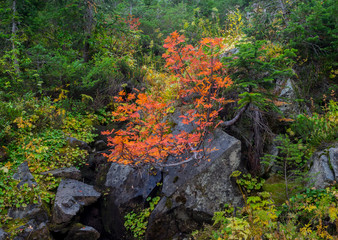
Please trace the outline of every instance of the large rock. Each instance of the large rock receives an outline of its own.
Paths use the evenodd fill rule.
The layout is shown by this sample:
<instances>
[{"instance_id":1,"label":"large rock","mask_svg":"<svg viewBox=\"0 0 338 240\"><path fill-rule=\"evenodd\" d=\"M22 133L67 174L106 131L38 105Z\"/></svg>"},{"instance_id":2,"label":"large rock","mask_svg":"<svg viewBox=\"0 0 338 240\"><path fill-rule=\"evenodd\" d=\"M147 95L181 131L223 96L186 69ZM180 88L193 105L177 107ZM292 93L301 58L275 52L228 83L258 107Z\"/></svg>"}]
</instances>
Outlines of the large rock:
<instances>
[{"instance_id":1,"label":"large rock","mask_svg":"<svg viewBox=\"0 0 338 240\"><path fill-rule=\"evenodd\" d=\"M278 80L276 84L276 90L280 92L279 96L281 101L285 103L279 106L279 110L286 116L296 115L296 108L298 108L294 105L297 104L293 101L292 100L296 98L295 90L294 89L291 79L286 79L288 80Z\"/></svg>"},{"instance_id":2,"label":"large rock","mask_svg":"<svg viewBox=\"0 0 338 240\"><path fill-rule=\"evenodd\" d=\"M67 135L66 139L69 145L70 146L76 148L74 147L79 147L79 148L84 150L91 151L91 149L89 145L85 142L75 138L71 137L68 137Z\"/></svg>"},{"instance_id":3,"label":"large rock","mask_svg":"<svg viewBox=\"0 0 338 240\"><path fill-rule=\"evenodd\" d=\"M195 162L190 162L183 167L167 168L164 176L162 192L164 196L154 210L151 215L148 226L147 239L169 239L180 233L188 233L195 229L202 224L205 219L210 219L214 212L222 209L224 205L230 203L236 206L242 205L242 197L236 185L230 179L230 174L240 166L240 159L241 145L240 141L220 130L216 130L210 142L204 147L217 149L208 154L209 161Z\"/></svg>"},{"instance_id":4,"label":"large rock","mask_svg":"<svg viewBox=\"0 0 338 240\"><path fill-rule=\"evenodd\" d=\"M153 192L157 191L158 187L158 183L160 183L162 178L161 172L151 168L136 169L130 166L114 163L110 163L109 169L106 173L105 187L110 188L110 193L102 198L102 206L104 207L104 211L102 211L102 218L105 230L109 229L109 235L115 239L128 239L126 231L123 225L124 221L123 218L123 214L132 210L143 206L147 198Z\"/></svg>"},{"instance_id":5,"label":"large rock","mask_svg":"<svg viewBox=\"0 0 338 240\"><path fill-rule=\"evenodd\" d=\"M28 164L26 161L19 165L19 166L16 173L13 176L14 179L16 180L20 180L19 184L16 186L19 188L26 184L30 187L37 185L37 184L35 181L33 176L30 172L28 165Z\"/></svg>"},{"instance_id":6,"label":"large rock","mask_svg":"<svg viewBox=\"0 0 338 240\"><path fill-rule=\"evenodd\" d=\"M338 181L338 144L337 142L336 147L334 147L330 148L328 152L329 152L329 158L332 169L334 174L335 180L337 183Z\"/></svg>"},{"instance_id":7,"label":"large rock","mask_svg":"<svg viewBox=\"0 0 338 240\"><path fill-rule=\"evenodd\" d=\"M65 239L66 240L96 240L100 238L100 234L97 230L92 227L88 226L78 226L80 227L75 227L72 229L70 231Z\"/></svg>"},{"instance_id":8,"label":"large rock","mask_svg":"<svg viewBox=\"0 0 338 240\"><path fill-rule=\"evenodd\" d=\"M276 85L275 92L280 95L279 96L279 100L284 104L279 105L279 109L284 116L286 117L290 117L292 118L304 112L310 113L310 111L308 107L297 100L297 90L295 85L291 79L283 80L285 79L278 79Z\"/></svg>"},{"instance_id":9,"label":"large rock","mask_svg":"<svg viewBox=\"0 0 338 240\"><path fill-rule=\"evenodd\" d=\"M37 221L38 223L47 222L48 220L48 216L47 212L43 209L43 207L41 203L37 204L30 204L26 207L16 208L12 208L8 210L8 216L14 219L33 219Z\"/></svg>"},{"instance_id":10,"label":"large rock","mask_svg":"<svg viewBox=\"0 0 338 240\"><path fill-rule=\"evenodd\" d=\"M80 207L89 205L97 201L101 194L95 190L92 186L76 180L70 179L65 179L67 180L62 180L59 186L57 191L54 205L53 220L57 224L70 222L69 221L80 211Z\"/></svg>"},{"instance_id":11,"label":"large rock","mask_svg":"<svg viewBox=\"0 0 338 240\"><path fill-rule=\"evenodd\" d=\"M233 49L230 49L221 54L220 57L221 60L226 57L231 57L233 55L238 53L240 51L236 48L231 48Z\"/></svg>"},{"instance_id":12,"label":"large rock","mask_svg":"<svg viewBox=\"0 0 338 240\"><path fill-rule=\"evenodd\" d=\"M115 203L119 207L124 206L134 199L141 197L143 200L147 198L151 192L155 189L157 185L161 180L161 174L160 172L150 168L136 169L130 166L115 163L111 163L111 165L106 177L105 186L111 188Z\"/></svg>"},{"instance_id":13,"label":"large rock","mask_svg":"<svg viewBox=\"0 0 338 240\"><path fill-rule=\"evenodd\" d=\"M108 234L110 238L107 239L128 239L124 236L126 236L126 230L124 226L124 220L120 212L120 210L115 204L115 197L111 194L104 196L101 200L101 217L103 226L105 230ZM104 240L104 236L102 236L103 238Z\"/></svg>"},{"instance_id":14,"label":"large rock","mask_svg":"<svg viewBox=\"0 0 338 240\"><path fill-rule=\"evenodd\" d=\"M13 239L17 240L26 239L39 240L37 239L46 240L52 239L50 235L49 230L46 224L49 220L48 215L40 200L38 204L29 204L25 207L15 208L9 208L7 215L14 219L21 219L28 222L22 226L18 230L19 234ZM26 184L29 188L37 185L32 174L31 174L29 170L28 163L24 161L18 168L17 172L13 175L13 179L20 180L20 183L16 186L19 188Z\"/></svg>"},{"instance_id":15,"label":"large rock","mask_svg":"<svg viewBox=\"0 0 338 240\"><path fill-rule=\"evenodd\" d=\"M27 239L32 240L52 240L49 230L46 224L47 223L38 223L34 220L29 220L27 223L19 227L17 230L18 233L14 239L17 240L23 240Z\"/></svg>"},{"instance_id":16,"label":"large rock","mask_svg":"<svg viewBox=\"0 0 338 240\"><path fill-rule=\"evenodd\" d=\"M316 188L320 189L325 188L333 183L338 181L338 142L335 146L328 149L329 150L315 152L311 158L312 165L308 175L313 179L309 181L311 187L312 185Z\"/></svg>"},{"instance_id":17,"label":"large rock","mask_svg":"<svg viewBox=\"0 0 338 240\"><path fill-rule=\"evenodd\" d=\"M62 168L49 171L40 173L43 175L51 175L55 177L67 178L70 179L81 180L81 171L74 167L71 167L67 168Z\"/></svg>"},{"instance_id":18,"label":"large rock","mask_svg":"<svg viewBox=\"0 0 338 240\"><path fill-rule=\"evenodd\" d=\"M4 230L0 228L0 240L4 240L8 239L8 235Z\"/></svg>"}]
</instances>

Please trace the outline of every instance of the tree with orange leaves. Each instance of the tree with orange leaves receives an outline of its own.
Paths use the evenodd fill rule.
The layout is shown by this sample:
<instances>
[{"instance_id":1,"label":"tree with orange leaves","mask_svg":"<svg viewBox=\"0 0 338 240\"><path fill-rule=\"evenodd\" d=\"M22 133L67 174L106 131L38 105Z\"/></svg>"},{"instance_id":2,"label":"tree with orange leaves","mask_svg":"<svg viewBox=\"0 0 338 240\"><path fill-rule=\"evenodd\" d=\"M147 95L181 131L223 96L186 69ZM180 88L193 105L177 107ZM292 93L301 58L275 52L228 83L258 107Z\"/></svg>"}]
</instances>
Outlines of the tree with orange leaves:
<instances>
[{"instance_id":1,"label":"tree with orange leaves","mask_svg":"<svg viewBox=\"0 0 338 240\"><path fill-rule=\"evenodd\" d=\"M115 99L120 103L113 114L117 121L126 122L125 129L108 131L104 133L112 136L108 137L109 144L112 148L110 154L106 155L110 161L137 166L141 166L145 164L151 164L162 167L167 166L174 166L194 160L206 159L206 152L212 150L203 148L202 144L208 134L219 125L224 123L217 118L222 106L227 102L220 92L232 84L231 79L224 74L223 66L219 59L220 52L223 46L222 38L203 38L198 46L186 45L184 36L174 32L165 41L164 47L168 50L163 56L166 60L166 67L179 79L180 85L179 98L183 104L192 107L181 116L183 124L194 124L195 130L189 133L183 131L174 135L171 130L169 121L167 117L174 103L170 101L165 102L161 97L155 97L150 93L143 93L139 92L127 94L122 90ZM166 162L171 155L178 161L170 164Z\"/></svg>"}]
</instances>

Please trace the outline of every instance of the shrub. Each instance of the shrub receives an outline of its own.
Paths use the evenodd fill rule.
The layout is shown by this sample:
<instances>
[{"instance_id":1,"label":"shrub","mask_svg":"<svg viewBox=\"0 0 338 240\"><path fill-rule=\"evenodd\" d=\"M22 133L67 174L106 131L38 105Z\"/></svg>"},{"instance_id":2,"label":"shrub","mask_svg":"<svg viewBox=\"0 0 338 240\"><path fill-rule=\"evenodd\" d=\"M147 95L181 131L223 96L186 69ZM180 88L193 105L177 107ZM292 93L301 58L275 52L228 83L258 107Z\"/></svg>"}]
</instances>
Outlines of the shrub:
<instances>
[{"instance_id":1,"label":"shrub","mask_svg":"<svg viewBox=\"0 0 338 240\"><path fill-rule=\"evenodd\" d=\"M143 239L147 228L148 223L148 219L151 213L154 209L158 202L159 202L160 198L159 196L158 196L151 199L150 197L146 199L149 203L149 207L144 209L137 213L133 211L132 211L124 216L125 220L124 226L125 226L127 230L131 231L133 235L136 239Z\"/></svg>"},{"instance_id":2,"label":"shrub","mask_svg":"<svg viewBox=\"0 0 338 240\"><path fill-rule=\"evenodd\" d=\"M313 147L316 147L322 144L329 143L333 141L338 139L338 102L331 100L326 108L324 108L324 114L313 113L313 116L307 116L302 114L297 116L296 120L291 127L292 131L303 139Z\"/></svg>"},{"instance_id":3,"label":"shrub","mask_svg":"<svg viewBox=\"0 0 338 240\"><path fill-rule=\"evenodd\" d=\"M71 136L83 141L91 142L95 136L92 132L94 122L99 121L96 115L88 113L71 113L62 108L62 100L54 102L49 98L38 99L31 94L26 94L23 99L19 99L0 103L5 108L0 108L0 123L3 128L0 133L3 137L1 143L6 151L8 158L4 161L0 162L0 201L1 206L0 211L0 226L7 223L11 220L6 215L9 208L15 208L24 207L32 203L37 203L40 201L51 204L55 196L55 192L60 180L50 176L44 176L39 173L59 168L74 166L78 167L84 164L88 151L77 148L69 147L66 136ZM37 185L31 188L27 186L17 189L18 181L12 178L18 166L25 161L27 161L30 170L33 175Z\"/></svg>"}]
</instances>

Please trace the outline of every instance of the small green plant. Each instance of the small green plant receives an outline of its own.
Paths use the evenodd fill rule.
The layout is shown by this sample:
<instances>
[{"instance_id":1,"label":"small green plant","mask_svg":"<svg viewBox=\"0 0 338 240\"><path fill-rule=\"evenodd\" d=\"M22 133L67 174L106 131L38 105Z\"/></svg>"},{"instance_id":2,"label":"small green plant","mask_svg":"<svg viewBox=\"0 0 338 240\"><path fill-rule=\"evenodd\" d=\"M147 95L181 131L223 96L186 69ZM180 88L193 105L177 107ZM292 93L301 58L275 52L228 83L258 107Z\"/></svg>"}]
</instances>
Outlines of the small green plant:
<instances>
[{"instance_id":1,"label":"small green plant","mask_svg":"<svg viewBox=\"0 0 338 240\"><path fill-rule=\"evenodd\" d=\"M278 209L272 200L270 193L265 192L261 192L254 196L249 196L245 202L245 207L236 209L228 205L223 211L214 213L213 219L214 223L212 226L206 225L203 230L196 231L192 234L193 240L200 240L211 239L213 240L234 239L298 239L302 240L309 239L336 239L338 232L338 191L333 187L323 190L307 189L304 193L293 196L290 200L283 205L282 209Z\"/></svg>"},{"instance_id":2,"label":"small green plant","mask_svg":"<svg viewBox=\"0 0 338 240\"><path fill-rule=\"evenodd\" d=\"M301 235L308 239L336 239L331 236L337 236L338 232L338 192L335 187L331 187L324 189L306 189L305 192L296 195L290 198L289 202L283 205L280 217L280 220L285 223L290 222L296 226Z\"/></svg>"},{"instance_id":3,"label":"small green plant","mask_svg":"<svg viewBox=\"0 0 338 240\"><path fill-rule=\"evenodd\" d=\"M292 128L293 132L304 139L308 143L315 148L321 144L330 142L338 139L338 102L331 100L328 105L324 109L325 113L321 115L314 113L313 116L298 115L296 121L292 124Z\"/></svg>"},{"instance_id":4,"label":"small green plant","mask_svg":"<svg viewBox=\"0 0 338 240\"><path fill-rule=\"evenodd\" d=\"M147 228L148 223L148 219L151 213L154 209L158 202L159 202L160 198L159 196L156 197L151 199L150 197L146 199L149 203L149 207L144 209L137 213L133 211L132 211L125 216L125 221L124 226L125 226L127 230L131 231L133 235L136 239L143 239L145 233Z\"/></svg>"},{"instance_id":5,"label":"small green plant","mask_svg":"<svg viewBox=\"0 0 338 240\"><path fill-rule=\"evenodd\" d=\"M302 143L302 139L298 140L294 143L287 134L283 135L279 135L275 141L280 144L277 147L280 151L278 155L272 155L266 154L264 157L264 161L263 163L267 164L271 164L273 161L279 169L278 174L282 176L284 180L285 184L285 191L286 199L290 199L289 198L290 187L289 189L290 182L301 182L306 174L306 165L310 155L306 145Z\"/></svg>"},{"instance_id":6,"label":"small green plant","mask_svg":"<svg viewBox=\"0 0 338 240\"><path fill-rule=\"evenodd\" d=\"M237 211L231 206L226 206L225 210L219 212L215 212L213 219L214 223L212 227L207 228L203 231L198 231L193 234L194 239L199 240L203 240L208 235L208 239L220 240L221 239L255 239L263 236L268 239L274 239L274 234L277 224L278 213L269 193L265 192L261 192L254 196L250 196L246 199L244 208L238 208Z\"/></svg>"},{"instance_id":7,"label":"small green plant","mask_svg":"<svg viewBox=\"0 0 338 240\"><path fill-rule=\"evenodd\" d=\"M242 193L243 194L246 196L249 194L251 194L254 192L256 192L261 189L265 181L264 179L260 179L256 177L253 177L250 173L248 174L243 174L239 171L234 171L231 175L231 176L236 178L236 182L239 186Z\"/></svg>"}]
</instances>

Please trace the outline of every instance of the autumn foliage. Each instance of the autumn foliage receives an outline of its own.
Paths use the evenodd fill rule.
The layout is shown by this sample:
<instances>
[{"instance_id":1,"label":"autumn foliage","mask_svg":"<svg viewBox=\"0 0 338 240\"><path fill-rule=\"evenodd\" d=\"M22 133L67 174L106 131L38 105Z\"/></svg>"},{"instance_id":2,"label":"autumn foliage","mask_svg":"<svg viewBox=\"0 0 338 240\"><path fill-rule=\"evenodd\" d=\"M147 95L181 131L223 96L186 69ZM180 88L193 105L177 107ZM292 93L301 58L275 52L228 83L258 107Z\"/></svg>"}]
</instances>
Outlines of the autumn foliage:
<instances>
[{"instance_id":1,"label":"autumn foliage","mask_svg":"<svg viewBox=\"0 0 338 240\"><path fill-rule=\"evenodd\" d=\"M127 19L126 18L125 22L129 27L132 30L136 30L134 31L138 30L139 27L141 23L140 24L139 18L135 18L133 15L129 15Z\"/></svg>"},{"instance_id":2,"label":"autumn foliage","mask_svg":"<svg viewBox=\"0 0 338 240\"><path fill-rule=\"evenodd\" d=\"M172 101L166 101L161 98L150 93L143 93L138 91L128 94L122 90L115 99L119 104L113 114L117 122L125 122L127 126L123 129L109 131L104 133L112 136L108 137L109 145L113 147L108 157L110 161L133 165L151 164L161 166L178 165L193 160L200 160L205 158L205 152L211 150L203 148L203 141L210 132L221 123L217 118L219 112L227 101L221 94L222 90L233 84L228 76L224 77L224 72L222 64L219 60L219 55L223 45L221 38L204 38L196 47L185 44L185 36L173 32L165 41L164 47L168 50L163 56L166 60L166 66L179 82L179 96L180 104L190 108L181 116L183 124L194 124L195 130L191 132L172 133L168 117L173 107L178 105ZM166 164L169 156L175 157L176 163Z\"/></svg>"}]
</instances>

